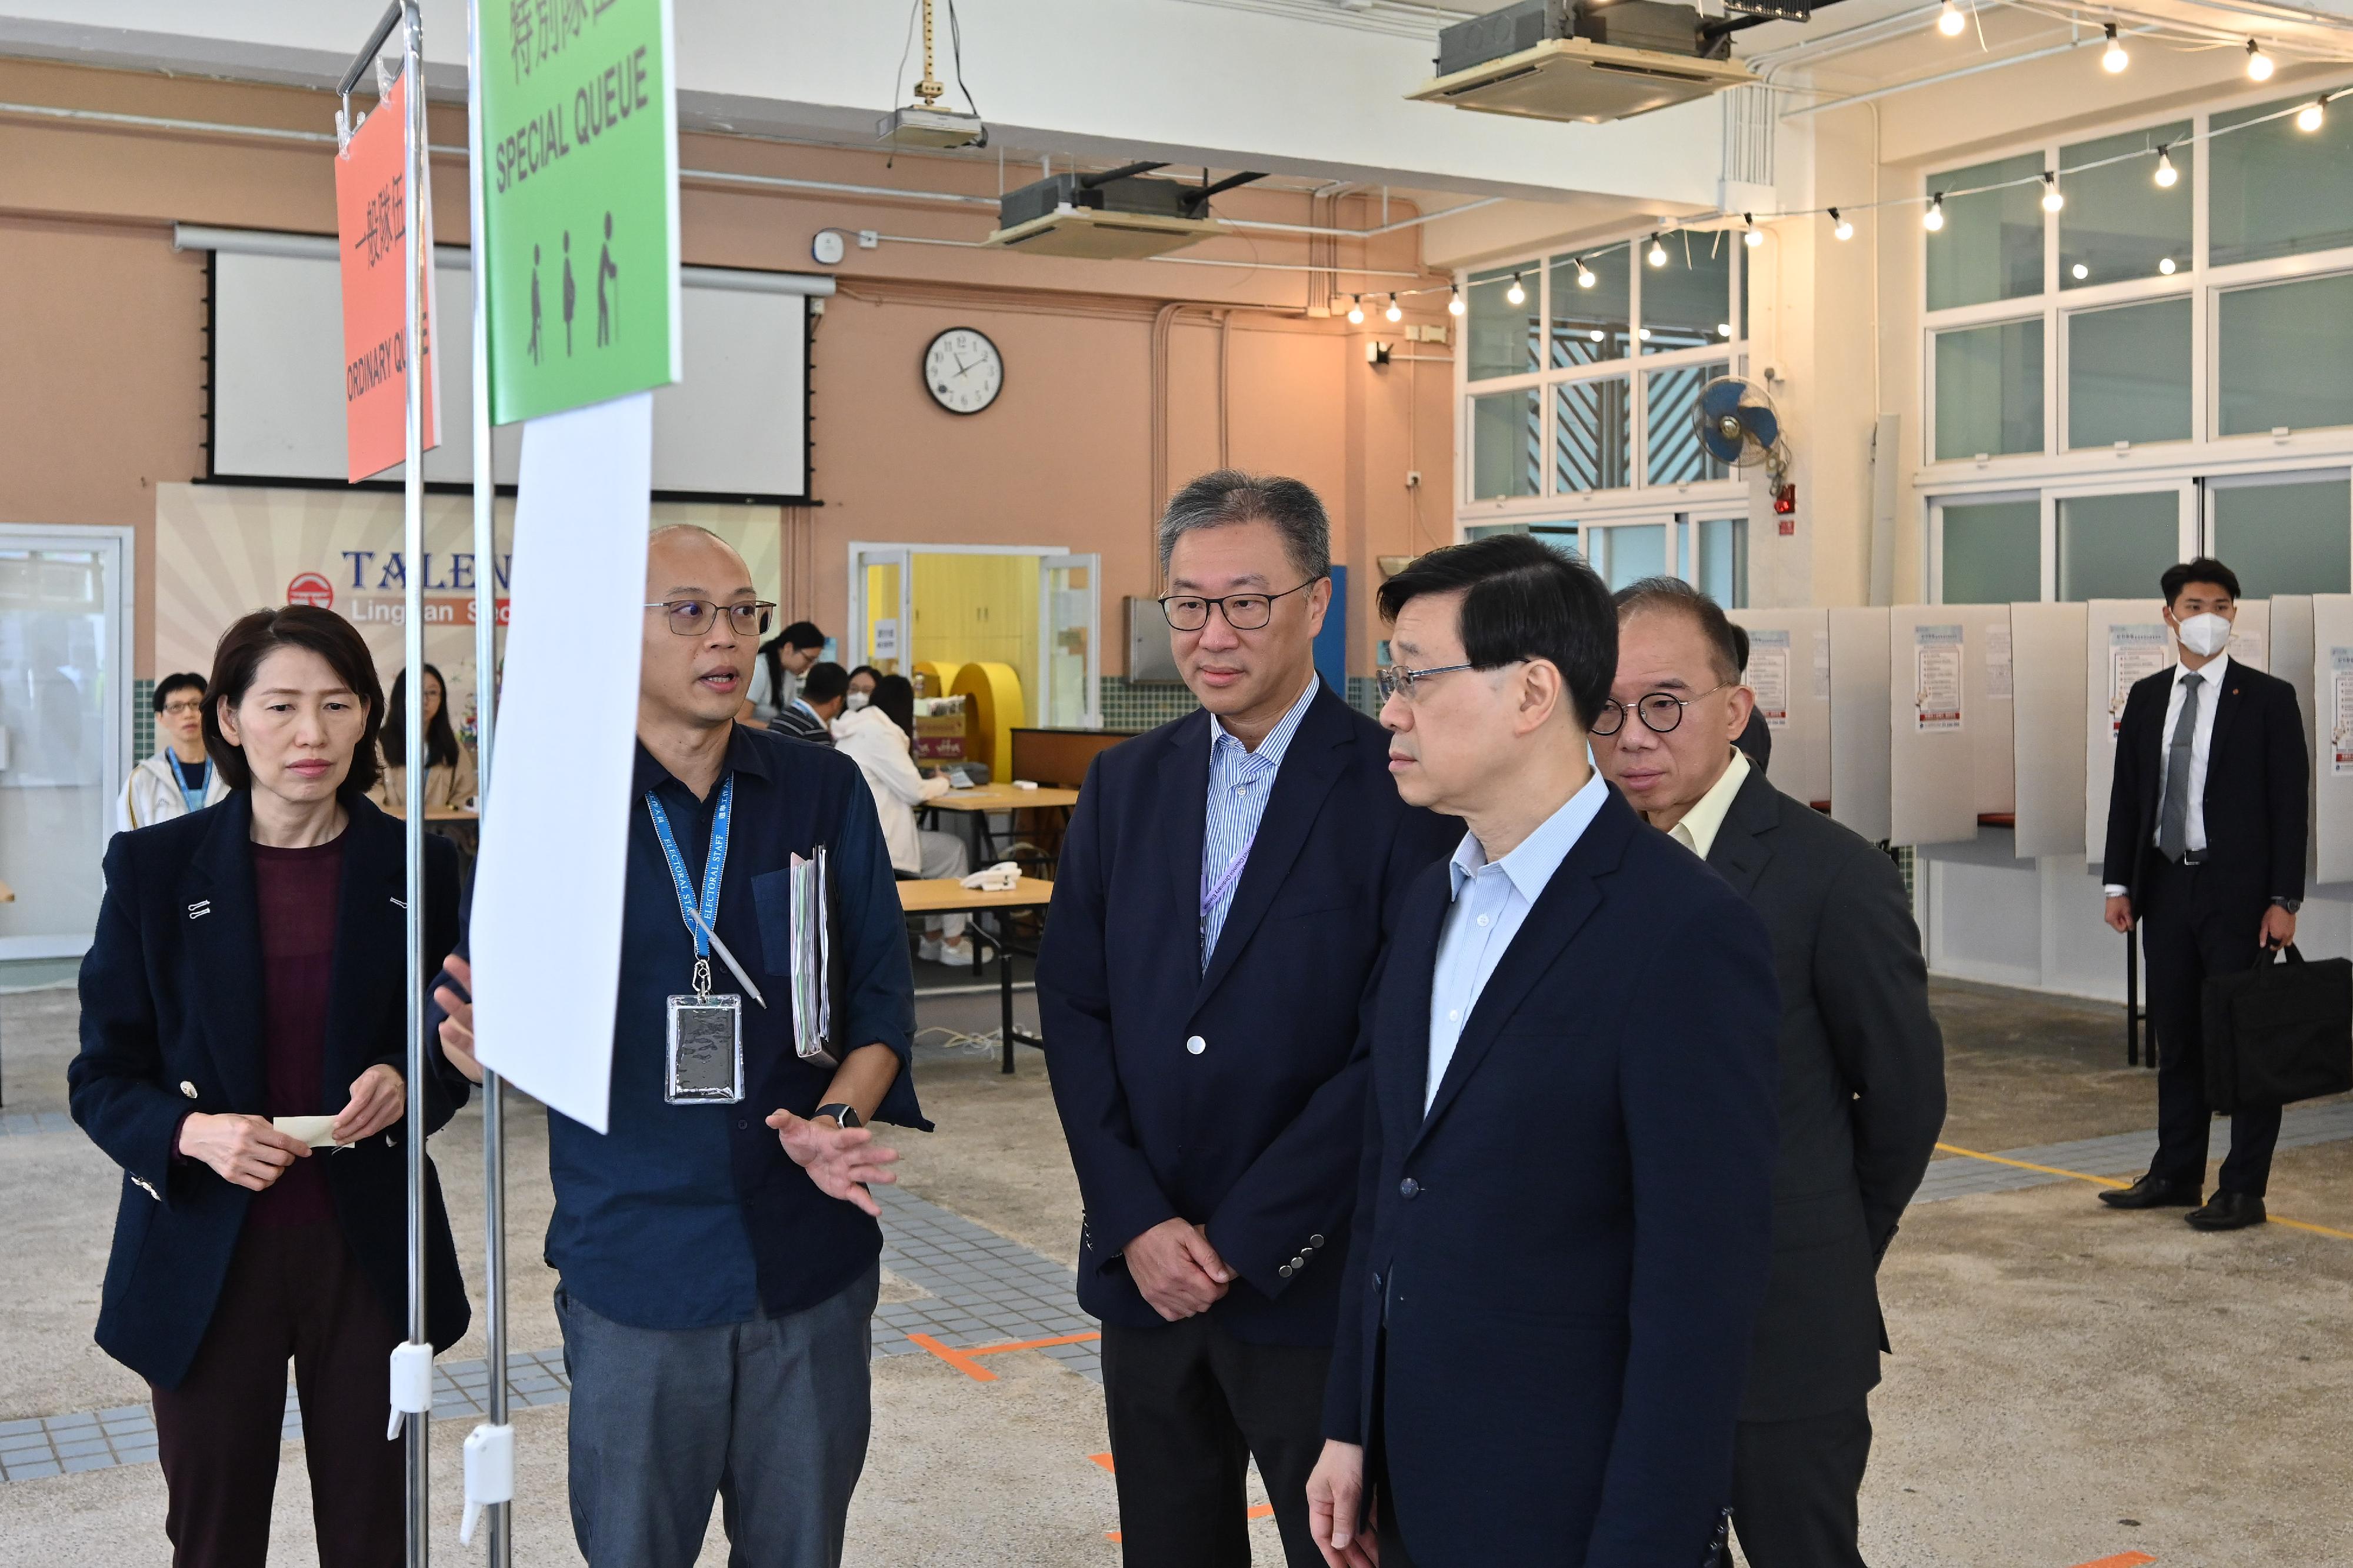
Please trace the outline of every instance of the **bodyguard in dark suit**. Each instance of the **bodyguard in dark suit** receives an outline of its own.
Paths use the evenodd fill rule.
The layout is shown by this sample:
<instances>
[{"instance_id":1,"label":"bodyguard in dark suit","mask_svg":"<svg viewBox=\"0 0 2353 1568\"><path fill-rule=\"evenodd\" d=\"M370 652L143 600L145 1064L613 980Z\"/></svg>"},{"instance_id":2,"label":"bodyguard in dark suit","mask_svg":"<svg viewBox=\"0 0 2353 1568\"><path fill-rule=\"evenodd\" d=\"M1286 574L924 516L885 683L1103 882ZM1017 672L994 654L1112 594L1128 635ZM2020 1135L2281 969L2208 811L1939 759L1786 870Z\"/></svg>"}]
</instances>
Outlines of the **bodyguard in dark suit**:
<instances>
[{"instance_id":1,"label":"bodyguard in dark suit","mask_svg":"<svg viewBox=\"0 0 2353 1568\"><path fill-rule=\"evenodd\" d=\"M1678 579L1657 577L1620 591L1619 668L1594 750L1600 770L1652 824L1700 856L1761 915L1771 936L1782 1009L1778 1041L1780 1150L1774 1178L1773 1262L1740 1414L1733 1489L1734 1524L1751 1568L1862 1568L1857 1499L1873 1436L1867 1404L1886 1346L1874 1274L1930 1157L1947 1110L1940 1032L1928 1008L1926 966L1905 887L1890 858L1852 831L1777 790L1736 746L1754 699L1737 681L1735 629L1712 600Z\"/></svg>"},{"instance_id":2,"label":"bodyguard in dark suit","mask_svg":"<svg viewBox=\"0 0 2353 1568\"><path fill-rule=\"evenodd\" d=\"M1695 1568L1720 1562L1732 1487L1734 1429L1770 1249L1778 1004L1770 944L1759 918L1696 858L1644 825L1588 763L1587 737L1609 697L1617 627L1607 591L1588 568L1524 536L1498 536L1430 552L1381 587L1398 666L1382 673L1392 771L1406 799L1464 819L1469 829L1450 862L1426 870L1409 891L1371 1005L1372 1108L1326 1412L1328 1444L1310 1486L1310 1510L1327 1563L1439 1565L1549 1564L1560 1568Z\"/></svg>"},{"instance_id":3,"label":"bodyguard in dark suit","mask_svg":"<svg viewBox=\"0 0 2353 1568\"><path fill-rule=\"evenodd\" d=\"M1174 653L1204 710L1104 752L1091 768L1065 845L1039 965L1039 995L1054 1092L1086 1206L1078 1277L1081 1305L1103 1321L1105 1391L1127 1563L1187 1568L1249 1563L1243 1472L1255 1457L1292 1564L1312 1568L1319 1560L1305 1524L1305 1482L1321 1447L1322 1402L1355 1182L1366 1071L1356 1059L1360 994L1388 928L1387 912L1409 876L1443 855L1448 825L1398 801L1381 731L1317 681L1311 646L1330 593L1327 520L1314 494L1298 482L1219 471L1191 483L1170 502L1160 534Z\"/></svg>"},{"instance_id":4,"label":"bodyguard in dark suit","mask_svg":"<svg viewBox=\"0 0 2353 1568\"><path fill-rule=\"evenodd\" d=\"M302 1397L307 1458L322 1561L348 1565L401 1561L405 1492L401 1447L384 1441L390 1350L404 1339L407 1287L404 831L364 797L375 773L382 692L358 633L332 612L291 605L247 616L223 637L207 691L206 748L233 790L220 805L113 839L97 931L80 971L81 1050L68 1070L75 1120L125 1173L96 1332L97 1343L151 1384L177 1565L259 1565L267 1552L290 1357ZM469 1306L431 1162L426 1163L427 1331L437 1352L465 1333ZM459 888L454 847L427 837L425 941L454 940ZM464 1086L433 1069L424 1084L428 1134L463 1103ZM332 1116L331 1144L317 1149L271 1125L274 1116Z\"/></svg>"},{"instance_id":5,"label":"bodyguard in dark suit","mask_svg":"<svg viewBox=\"0 0 2353 1568\"><path fill-rule=\"evenodd\" d=\"M2120 932L2139 922L2147 978L2147 1009L2158 1048L2159 1146L2149 1172L2129 1188L2102 1192L2101 1200L2117 1208L2191 1207L2188 1222L2200 1230L2234 1230L2265 1221L2263 1196L2280 1124L2278 1107L2241 1107L2232 1118L2231 1148L2211 1199L2200 1207L2212 1113L2205 1097L2200 1002L2206 978L2250 969L2266 948L2292 942L2304 889L2310 773L2304 721L2292 686L2223 654L2236 613L2239 581L2221 562L2202 558L2168 568L2160 580L2166 622L2176 633L2180 662L2133 685L2118 730L2105 858L2105 920Z\"/></svg>"}]
</instances>

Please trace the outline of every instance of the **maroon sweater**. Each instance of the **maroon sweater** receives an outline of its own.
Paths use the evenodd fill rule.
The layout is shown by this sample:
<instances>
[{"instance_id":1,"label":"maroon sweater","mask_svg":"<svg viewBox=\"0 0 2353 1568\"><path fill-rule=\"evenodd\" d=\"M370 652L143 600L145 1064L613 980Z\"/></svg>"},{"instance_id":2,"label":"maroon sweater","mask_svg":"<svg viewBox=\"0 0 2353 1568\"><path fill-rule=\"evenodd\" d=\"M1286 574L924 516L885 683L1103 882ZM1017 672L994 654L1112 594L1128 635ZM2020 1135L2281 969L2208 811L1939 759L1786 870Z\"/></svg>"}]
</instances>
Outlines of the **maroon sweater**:
<instances>
[{"instance_id":1,"label":"maroon sweater","mask_svg":"<svg viewBox=\"0 0 2353 1568\"><path fill-rule=\"evenodd\" d=\"M263 1032L268 1101L264 1113L271 1116L339 1114L349 1101L349 1084L323 1082L328 1008L333 965L343 846L340 837L324 845L299 849L251 845L263 964ZM331 1222L335 1218L324 1171L332 1151L317 1148L254 1199L248 1221L267 1227Z\"/></svg>"}]
</instances>

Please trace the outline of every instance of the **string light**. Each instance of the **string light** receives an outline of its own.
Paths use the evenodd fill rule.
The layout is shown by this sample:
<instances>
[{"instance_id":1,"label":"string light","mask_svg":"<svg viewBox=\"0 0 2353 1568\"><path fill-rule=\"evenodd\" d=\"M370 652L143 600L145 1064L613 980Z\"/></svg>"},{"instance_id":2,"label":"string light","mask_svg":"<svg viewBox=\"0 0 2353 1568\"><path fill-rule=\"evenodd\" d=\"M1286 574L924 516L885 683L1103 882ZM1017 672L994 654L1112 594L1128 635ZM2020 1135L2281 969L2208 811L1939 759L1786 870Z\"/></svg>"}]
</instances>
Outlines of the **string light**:
<instances>
[{"instance_id":1,"label":"string light","mask_svg":"<svg viewBox=\"0 0 2353 1568\"><path fill-rule=\"evenodd\" d=\"M1513 276L1513 281L1505 295L1507 301L1511 304L1516 306L1524 304L1526 299L1526 293L1522 281L1521 275L1515 271Z\"/></svg>"},{"instance_id":2,"label":"string light","mask_svg":"<svg viewBox=\"0 0 2353 1568\"><path fill-rule=\"evenodd\" d=\"M2046 212L2056 213L2062 210L2065 204L2065 197L2057 185L2054 173L2045 172L2042 176L2045 185L2045 191L2042 199L2042 205Z\"/></svg>"},{"instance_id":3,"label":"string light","mask_svg":"<svg viewBox=\"0 0 2353 1568\"><path fill-rule=\"evenodd\" d=\"M2111 74L2120 73L2127 68L2129 62L2128 54L2121 43L2117 26L2112 22L2105 25L2106 42L2102 62L2105 70Z\"/></svg>"},{"instance_id":4,"label":"string light","mask_svg":"<svg viewBox=\"0 0 2353 1568\"><path fill-rule=\"evenodd\" d=\"M2246 75L2253 80L2262 82L2270 79L2275 68L2271 58L2263 52L2255 39L2250 38L2247 43L2247 55Z\"/></svg>"},{"instance_id":5,"label":"string light","mask_svg":"<svg viewBox=\"0 0 2353 1568\"><path fill-rule=\"evenodd\" d=\"M1385 315L1387 320L1393 323L1400 321L1404 316L1396 293L1392 293Z\"/></svg>"},{"instance_id":6,"label":"string light","mask_svg":"<svg viewBox=\"0 0 2353 1568\"><path fill-rule=\"evenodd\" d=\"M2078 261L2071 268L2072 275L2076 280L2080 281L2088 279L2089 269L2086 264Z\"/></svg>"},{"instance_id":7,"label":"string light","mask_svg":"<svg viewBox=\"0 0 2353 1568\"><path fill-rule=\"evenodd\" d=\"M2158 163L2154 176L2155 182L2160 187L2170 188L2178 182L2179 174L2170 158L2168 147L2161 146L2158 150Z\"/></svg>"},{"instance_id":8,"label":"string light","mask_svg":"<svg viewBox=\"0 0 2353 1568\"><path fill-rule=\"evenodd\" d=\"M1447 306L1450 314L1459 317L1465 313L1465 306L1460 295L1459 288L1450 285L1450 299Z\"/></svg>"},{"instance_id":9,"label":"string light","mask_svg":"<svg viewBox=\"0 0 2353 1568\"><path fill-rule=\"evenodd\" d=\"M1746 226L1744 237L1746 245L1752 248L1761 246L1763 239L1762 232L1755 227L1752 215L1743 213L1744 223Z\"/></svg>"},{"instance_id":10,"label":"string light","mask_svg":"<svg viewBox=\"0 0 2353 1568\"><path fill-rule=\"evenodd\" d=\"M2327 100L2325 96L2306 106L2297 114L2295 121L2298 129L2306 132L2316 132L2321 129L2325 120L2325 106Z\"/></svg>"},{"instance_id":11,"label":"string light","mask_svg":"<svg viewBox=\"0 0 2353 1568\"><path fill-rule=\"evenodd\" d=\"M1831 207L1828 213L1833 223L1834 237L1841 241L1852 240L1854 231L1853 224L1841 216L1838 208Z\"/></svg>"},{"instance_id":12,"label":"string light","mask_svg":"<svg viewBox=\"0 0 2353 1568\"><path fill-rule=\"evenodd\" d=\"M1365 319L1365 315L1361 301L1361 295L1352 296L1352 306L1347 314L1347 319L1351 324L1362 324Z\"/></svg>"},{"instance_id":13,"label":"string light","mask_svg":"<svg viewBox=\"0 0 2353 1568\"><path fill-rule=\"evenodd\" d=\"M1931 232L1940 231L1946 223L1942 208L1942 193L1933 195L1931 204L1923 216L1924 226Z\"/></svg>"},{"instance_id":14,"label":"string light","mask_svg":"<svg viewBox=\"0 0 2353 1568\"><path fill-rule=\"evenodd\" d=\"M2169 257L2160 258L2158 268L2161 275L2171 276L2177 271L2177 263Z\"/></svg>"},{"instance_id":15,"label":"string light","mask_svg":"<svg viewBox=\"0 0 2353 1568\"><path fill-rule=\"evenodd\" d=\"M1660 236L1654 233L1647 257L1648 264L1654 268L1663 268L1667 263L1667 254L1664 249Z\"/></svg>"},{"instance_id":16,"label":"string light","mask_svg":"<svg viewBox=\"0 0 2353 1568\"><path fill-rule=\"evenodd\" d=\"M1733 334L1733 326L1728 322L1721 322L1718 327L1719 336L1724 339L1730 339Z\"/></svg>"},{"instance_id":17,"label":"string light","mask_svg":"<svg viewBox=\"0 0 2353 1568\"><path fill-rule=\"evenodd\" d=\"M1589 289L1595 287L1598 281L1597 276L1587 267L1580 258L1572 258L1576 268L1577 285L1581 288Z\"/></svg>"},{"instance_id":18,"label":"string light","mask_svg":"<svg viewBox=\"0 0 2353 1568\"><path fill-rule=\"evenodd\" d=\"M1967 27L1967 18L1954 0L1945 0L1936 23L1938 32L1948 37L1958 37Z\"/></svg>"}]
</instances>

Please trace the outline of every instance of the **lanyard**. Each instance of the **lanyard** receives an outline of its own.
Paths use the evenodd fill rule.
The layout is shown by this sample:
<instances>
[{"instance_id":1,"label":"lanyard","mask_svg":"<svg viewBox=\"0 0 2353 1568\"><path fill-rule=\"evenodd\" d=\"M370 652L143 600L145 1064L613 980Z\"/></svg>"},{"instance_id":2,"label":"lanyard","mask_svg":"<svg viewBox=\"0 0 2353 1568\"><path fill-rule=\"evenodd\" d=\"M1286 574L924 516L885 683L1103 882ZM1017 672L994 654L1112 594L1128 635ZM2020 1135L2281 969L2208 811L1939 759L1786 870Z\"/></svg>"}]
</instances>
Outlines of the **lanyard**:
<instances>
[{"instance_id":1,"label":"lanyard","mask_svg":"<svg viewBox=\"0 0 2353 1568\"><path fill-rule=\"evenodd\" d=\"M655 793L649 790L645 798L657 834L673 878L682 919L693 941L696 955L693 983L698 996L710 994L710 942L704 928L715 931L732 812L733 773L723 782L714 816L704 873L704 886L699 908L701 925L694 917L697 908L694 891L666 814Z\"/></svg>"},{"instance_id":2,"label":"lanyard","mask_svg":"<svg viewBox=\"0 0 2353 1568\"><path fill-rule=\"evenodd\" d=\"M176 754L166 750L164 754L182 795L187 810L192 813L202 809L204 796L208 784L208 777L200 773L198 784L191 786Z\"/></svg>"}]
</instances>

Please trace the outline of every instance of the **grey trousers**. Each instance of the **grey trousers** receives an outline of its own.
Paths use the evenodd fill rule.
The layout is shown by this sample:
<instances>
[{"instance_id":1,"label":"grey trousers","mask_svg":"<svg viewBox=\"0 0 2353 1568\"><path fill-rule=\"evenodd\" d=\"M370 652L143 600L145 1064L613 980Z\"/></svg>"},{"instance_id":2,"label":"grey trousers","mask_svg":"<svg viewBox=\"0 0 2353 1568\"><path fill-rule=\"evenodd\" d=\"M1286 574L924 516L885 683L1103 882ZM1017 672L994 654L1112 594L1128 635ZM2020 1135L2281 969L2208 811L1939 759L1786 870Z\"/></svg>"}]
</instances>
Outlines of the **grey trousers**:
<instances>
[{"instance_id":1,"label":"grey trousers","mask_svg":"<svg viewBox=\"0 0 2353 1568\"><path fill-rule=\"evenodd\" d=\"M879 1268L871 1267L841 1293L799 1312L720 1327L672 1331L638 1329L613 1322L558 1289L555 1299L572 1388L568 1447L571 1509L577 1544L590 1568L692 1568L701 1552L714 1496L722 1503L732 1568L837 1568L842 1558L847 1513L864 1461L871 1430L870 1322L879 1294Z\"/></svg>"}]
</instances>

